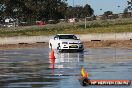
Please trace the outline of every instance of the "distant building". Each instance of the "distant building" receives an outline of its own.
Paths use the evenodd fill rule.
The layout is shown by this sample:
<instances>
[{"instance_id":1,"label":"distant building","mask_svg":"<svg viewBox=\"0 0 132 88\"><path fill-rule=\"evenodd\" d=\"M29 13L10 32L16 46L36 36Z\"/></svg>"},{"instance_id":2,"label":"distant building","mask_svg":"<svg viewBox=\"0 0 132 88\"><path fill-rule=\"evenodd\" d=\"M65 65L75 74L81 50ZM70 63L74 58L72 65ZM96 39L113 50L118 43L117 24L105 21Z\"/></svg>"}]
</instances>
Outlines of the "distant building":
<instances>
[{"instance_id":1,"label":"distant building","mask_svg":"<svg viewBox=\"0 0 132 88\"><path fill-rule=\"evenodd\" d=\"M132 17L132 12L126 12L128 13L124 13L123 16L123 17L128 18Z\"/></svg>"},{"instance_id":2,"label":"distant building","mask_svg":"<svg viewBox=\"0 0 132 88\"><path fill-rule=\"evenodd\" d=\"M9 18L5 18L7 19L4 19L4 24L3 22L4 27L13 27L18 26L18 19Z\"/></svg>"},{"instance_id":3,"label":"distant building","mask_svg":"<svg viewBox=\"0 0 132 88\"><path fill-rule=\"evenodd\" d=\"M13 23L15 20L12 18L6 18L5 21L5 23Z\"/></svg>"},{"instance_id":4,"label":"distant building","mask_svg":"<svg viewBox=\"0 0 132 88\"><path fill-rule=\"evenodd\" d=\"M72 18L68 19L69 24L70 23L76 22L80 21L76 18Z\"/></svg>"},{"instance_id":5,"label":"distant building","mask_svg":"<svg viewBox=\"0 0 132 88\"><path fill-rule=\"evenodd\" d=\"M108 15L107 19L114 19L118 18L118 14L111 14L113 15Z\"/></svg>"},{"instance_id":6,"label":"distant building","mask_svg":"<svg viewBox=\"0 0 132 88\"><path fill-rule=\"evenodd\" d=\"M119 18L123 18L123 13L119 13L118 16Z\"/></svg>"},{"instance_id":7,"label":"distant building","mask_svg":"<svg viewBox=\"0 0 132 88\"><path fill-rule=\"evenodd\" d=\"M97 16L93 15L89 17L86 17L87 22L88 21L91 21L96 19L96 17Z\"/></svg>"},{"instance_id":8,"label":"distant building","mask_svg":"<svg viewBox=\"0 0 132 88\"><path fill-rule=\"evenodd\" d=\"M98 15L100 16L96 16L96 20L105 20L107 18L102 15Z\"/></svg>"}]
</instances>

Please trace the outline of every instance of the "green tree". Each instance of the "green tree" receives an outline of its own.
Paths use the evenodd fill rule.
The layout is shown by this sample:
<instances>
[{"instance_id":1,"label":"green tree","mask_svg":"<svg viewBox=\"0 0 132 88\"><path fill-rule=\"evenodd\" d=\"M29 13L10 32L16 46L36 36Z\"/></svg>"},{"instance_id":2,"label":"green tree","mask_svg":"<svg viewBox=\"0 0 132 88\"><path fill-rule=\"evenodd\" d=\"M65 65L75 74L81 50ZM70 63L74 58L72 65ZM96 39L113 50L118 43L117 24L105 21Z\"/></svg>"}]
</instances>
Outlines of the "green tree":
<instances>
[{"instance_id":1,"label":"green tree","mask_svg":"<svg viewBox=\"0 0 132 88\"><path fill-rule=\"evenodd\" d=\"M85 16L89 16L93 15L94 11L91 7L90 5L86 4L84 7L83 11L84 15Z\"/></svg>"},{"instance_id":2,"label":"green tree","mask_svg":"<svg viewBox=\"0 0 132 88\"><path fill-rule=\"evenodd\" d=\"M90 16L94 14L94 10L92 9L90 5L86 4L83 8L83 6L77 6L75 7L69 6L66 13L67 18L75 17L78 18L84 18L88 16Z\"/></svg>"},{"instance_id":3,"label":"green tree","mask_svg":"<svg viewBox=\"0 0 132 88\"><path fill-rule=\"evenodd\" d=\"M3 13L1 11L2 11L0 7L0 13L1 15L4 14L6 16L11 17L15 17L21 19L25 18L26 19L33 18L37 20L38 18L38 20L43 18L54 19L64 18L65 13L67 8L66 0L0 0L0 6L1 8L4 4L5 8L5 9Z\"/></svg>"},{"instance_id":4,"label":"green tree","mask_svg":"<svg viewBox=\"0 0 132 88\"><path fill-rule=\"evenodd\" d=\"M94 11L90 6L91 5L86 4L83 8L83 6L75 6L77 7L68 6L67 1L68 0L0 0L0 14L1 16L17 18L20 20L31 21L40 20L45 18L50 19L57 20L63 18L77 17L78 18L84 18L84 17L93 15Z\"/></svg>"}]
</instances>

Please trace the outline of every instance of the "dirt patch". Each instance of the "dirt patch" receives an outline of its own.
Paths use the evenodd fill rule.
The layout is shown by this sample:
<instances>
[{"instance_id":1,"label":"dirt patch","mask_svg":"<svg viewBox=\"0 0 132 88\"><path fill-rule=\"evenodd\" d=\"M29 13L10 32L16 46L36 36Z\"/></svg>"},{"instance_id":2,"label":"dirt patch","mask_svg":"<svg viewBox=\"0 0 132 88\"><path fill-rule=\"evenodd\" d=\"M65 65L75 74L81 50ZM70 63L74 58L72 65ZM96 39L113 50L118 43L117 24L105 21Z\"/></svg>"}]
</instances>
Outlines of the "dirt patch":
<instances>
[{"instance_id":1,"label":"dirt patch","mask_svg":"<svg viewBox=\"0 0 132 88\"><path fill-rule=\"evenodd\" d=\"M107 48L105 47L110 48L108 47L115 48L127 48L132 49L132 40L107 40L105 41L88 41L84 42L85 49L86 48ZM0 49L14 49L29 48L43 48L48 47L48 43L46 42L41 42L37 43L34 43L30 44L26 43L16 44L10 44L0 45Z\"/></svg>"},{"instance_id":2,"label":"dirt patch","mask_svg":"<svg viewBox=\"0 0 132 88\"><path fill-rule=\"evenodd\" d=\"M105 41L90 41L84 42L85 47L90 47L95 48L102 47L106 47L119 48L132 48L132 40L107 40Z\"/></svg>"},{"instance_id":3,"label":"dirt patch","mask_svg":"<svg viewBox=\"0 0 132 88\"><path fill-rule=\"evenodd\" d=\"M30 44L26 43L14 44L10 44L0 45L0 49L15 49L28 48L43 48L48 47L48 43L44 42L46 43L34 43Z\"/></svg>"}]
</instances>

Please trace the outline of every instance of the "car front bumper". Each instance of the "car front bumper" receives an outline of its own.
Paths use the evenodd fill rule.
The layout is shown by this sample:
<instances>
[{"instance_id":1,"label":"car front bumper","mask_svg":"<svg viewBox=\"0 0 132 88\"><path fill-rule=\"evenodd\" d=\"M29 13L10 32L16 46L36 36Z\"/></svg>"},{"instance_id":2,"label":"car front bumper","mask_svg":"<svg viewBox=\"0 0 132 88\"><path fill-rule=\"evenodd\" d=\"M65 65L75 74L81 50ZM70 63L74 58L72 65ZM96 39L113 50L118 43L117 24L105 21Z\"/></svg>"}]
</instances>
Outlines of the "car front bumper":
<instances>
[{"instance_id":1,"label":"car front bumper","mask_svg":"<svg viewBox=\"0 0 132 88\"><path fill-rule=\"evenodd\" d=\"M83 44L61 44L60 48L58 49L63 50L81 50L79 51L84 50L84 48Z\"/></svg>"}]
</instances>

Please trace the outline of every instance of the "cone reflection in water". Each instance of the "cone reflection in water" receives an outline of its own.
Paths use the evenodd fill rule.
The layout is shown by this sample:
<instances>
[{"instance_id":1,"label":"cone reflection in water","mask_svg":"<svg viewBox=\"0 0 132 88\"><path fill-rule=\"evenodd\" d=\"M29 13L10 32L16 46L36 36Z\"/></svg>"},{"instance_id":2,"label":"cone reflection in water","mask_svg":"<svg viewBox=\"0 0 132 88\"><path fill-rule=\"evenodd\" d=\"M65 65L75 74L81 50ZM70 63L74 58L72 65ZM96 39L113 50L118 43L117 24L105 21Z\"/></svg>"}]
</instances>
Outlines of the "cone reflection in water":
<instances>
[{"instance_id":1,"label":"cone reflection in water","mask_svg":"<svg viewBox=\"0 0 132 88\"><path fill-rule=\"evenodd\" d=\"M51 51L50 59L55 59L54 50Z\"/></svg>"},{"instance_id":2,"label":"cone reflection in water","mask_svg":"<svg viewBox=\"0 0 132 88\"><path fill-rule=\"evenodd\" d=\"M54 50L51 51L50 59L52 64L56 63L55 62L55 59Z\"/></svg>"},{"instance_id":3,"label":"cone reflection in water","mask_svg":"<svg viewBox=\"0 0 132 88\"><path fill-rule=\"evenodd\" d=\"M55 59L54 50L51 51L50 59L52 66L52 74L54 74L54 69Z\"/></svg>"}]
</instances>

